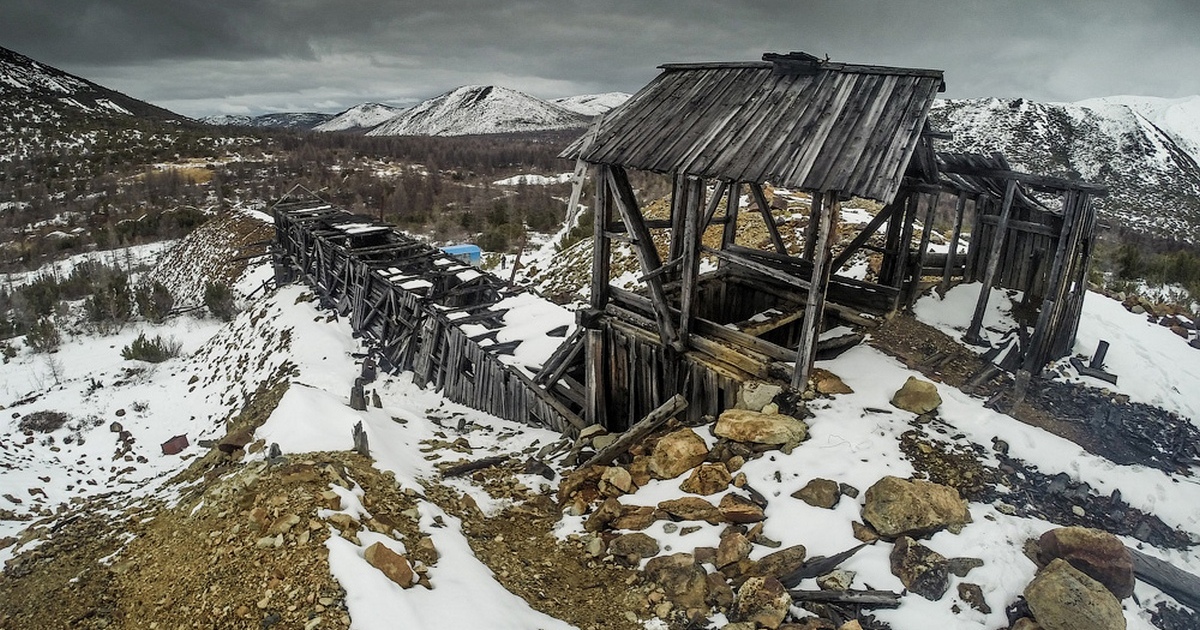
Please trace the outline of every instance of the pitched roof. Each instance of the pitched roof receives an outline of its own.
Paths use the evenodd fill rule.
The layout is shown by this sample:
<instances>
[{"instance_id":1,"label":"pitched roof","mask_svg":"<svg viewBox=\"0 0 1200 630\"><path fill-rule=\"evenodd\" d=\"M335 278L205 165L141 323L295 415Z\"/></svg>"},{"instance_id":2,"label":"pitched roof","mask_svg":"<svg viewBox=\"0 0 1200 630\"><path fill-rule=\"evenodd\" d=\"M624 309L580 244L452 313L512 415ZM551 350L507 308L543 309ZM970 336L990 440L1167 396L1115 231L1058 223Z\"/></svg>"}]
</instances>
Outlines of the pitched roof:
<instances>
[{"instance_id":1,"label":"pitched roof","mask_svg":"<svg viewBox=\"0 0 1200 630\"><path fill-rule=\"evenodd\" d=\"M857 65L829 62L801 53L765 55L763 62L749 62L663 65L661 75L601 120L596 139L580 152L582 139L564 151L563 156L580 157L589 162L615 164L648 171L685 174L734 181L766 182L813 191L834 191L888 202L894 197L921 132L935 94L943 88L942 71Z\"/></svg>"}]
</instances>

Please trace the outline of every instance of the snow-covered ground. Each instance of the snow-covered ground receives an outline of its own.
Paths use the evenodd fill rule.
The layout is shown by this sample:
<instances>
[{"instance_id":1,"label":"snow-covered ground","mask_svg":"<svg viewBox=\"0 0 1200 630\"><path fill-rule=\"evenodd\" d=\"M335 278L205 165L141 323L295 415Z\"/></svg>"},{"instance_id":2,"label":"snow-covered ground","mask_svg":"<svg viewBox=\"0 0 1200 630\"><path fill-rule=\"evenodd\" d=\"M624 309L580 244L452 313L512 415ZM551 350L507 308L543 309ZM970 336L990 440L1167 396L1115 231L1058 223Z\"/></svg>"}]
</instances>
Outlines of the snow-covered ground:
<instances>
[{"instance_id":1,"label":"snow-covered ground","mask_svg":"<svg viewBox=\"0 0 1200 630\"><path fill-rule=\"evenodd\" d=\"M555 433L504 421L455 404L412 384L408 374L384 375L369 387L379 394L383 406L356 412L347 405L349 389L360 368L352 354L364 350L344 320L330 320L303 286L287 286L257 300L230 324L179 316L160 326L133 325L114 335L69 338L56 355L35 355L25 348L0 370L0 403L7 407L0 424L0 490L24 501L0 506L29 514L35 502L49 512L73 497L117 490L136 495L170 492L163 484L198 451L194 445L180 456L161 455L159 443L182 433L192 442L224 435L223 420L286 361L293 367L290 387L257 436L289 453L352 448L351 427L363 423L377 468L393 472L400 487L417 488L437 471L419 447L443 429L433 413L454 414L486 430L470 434L477 453L513 453L558 439ZM763 534L786 545L805 544L810 556L835 554L856 545L849 522L861 519L862 500L843 499L834 510L822 510L786 497L816 476L865 489L884 475L910 476L914 469L899 448L899 435L911 428L912 415L888 406L889 397L915 372L866 344L818 366L839 374L855 393L813 401L810 438L787 456L774 451L743 466L750 484L770 500ZM355 628L441 628L483 624L490 628L556 628L569 626L532 609L525 601L503 589L469 548L459 521L430 501L419 500L420 528L430 533L442 558L429 574L436 588L403 590L372 569L362 557L367 546L379 540L402 552L405 542L364 529L357 544L334 535L327 542L331 570L347 591L346 602ZM986 408L981 400L939 385L943 402L939 415L954 443L990 446L996 437L1010 444L1010 454L1049 474L1063 472L1105 494L1117 490L1132 505L1196 536L1200 535L1200 486L1191 478L1140 466L1120 466L1090 454L1070 442ZM1035 567L1021 552L1022 543L1053 527L1052 523L1002 514L994 504L970 504L974 521L959 534L937 533L926 544L945 556L981 557L985 565L961 580L980 584L993 612L984 615L959 601L953 588L938 602L907 596L899 608L874 613L897 628L940 627L993 629L1005 626L1004 611L1034 575ZM1087 355L1100 337L1112 343L1107 367L1121 378L1116 390L1196 420L1200 415L1200 355L1168 331L1124 310L1113 300L1089 294L1076 350ZM969 317L978 285L952 289L945 299L925 297L915 307L918 317L958 338ZM888 568L889 543L864 548L842 567L856 572L854 588L903 589ZM186 355L157 365L121 360L120 349L141 331L181 340ZM64 410L79 422L24 445L16 417L40 410ZM717 544L722 526L709 526L685 536L658 523L644 531L658 539L664 554ZM1165 597L1158 591L1139 582L1136 594L1140 605L1124 600L1129 629L1151 629L1146 610ZM679 479L652 482L621 501L646 506L681 495ZM1193 552L1152 549L1128 537L1125 542L1200 574L1200 558ZM465 479L444 482L473 497L486 514L506 504ZM131 462L111 458L120 438L108 426L115 420L136 438ZM1004 331L1009 297L1001 291L993 298L986 326ZM342 511L358 515L369 512L350 491L342 493ZM531 301L521 318L561 317L561 309L548 304L542 315ZM558 536L582 532L582 517L564 516ZM0 520L0 538L17 534L25 523ZM242 285L255 287L270 270L261 264ZM534 489L548 482L533 476L522 481ZM0 550L0 563L10 558L16 547ZM711 444L716 439L703 427L697 431ZM28 489L40 488L46 495L39 501ZM757 546L753 559L772 550Z\"/></svg>"}]
</instances>

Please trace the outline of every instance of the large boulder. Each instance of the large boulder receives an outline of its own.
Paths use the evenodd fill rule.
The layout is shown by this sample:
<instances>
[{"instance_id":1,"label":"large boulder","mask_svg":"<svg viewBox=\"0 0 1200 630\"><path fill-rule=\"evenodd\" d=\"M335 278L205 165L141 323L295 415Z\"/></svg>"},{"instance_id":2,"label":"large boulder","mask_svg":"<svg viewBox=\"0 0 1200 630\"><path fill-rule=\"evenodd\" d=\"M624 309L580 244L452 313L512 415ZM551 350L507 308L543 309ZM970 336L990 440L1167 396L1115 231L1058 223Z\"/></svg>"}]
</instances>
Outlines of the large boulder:
<instances>
[{"instance_id":1,"label":"large boulder","mask_svg":"<svg viewBox=\"0 0 1200 630\"><path fill-rule=\"evenodd\" d=\"M789 450L807 438L808 425L793 417L777 413L769 414L743 409L727 409L721 413L713 429L714 434L736 442L780 446L785 450Z\"/></svg>"},{"instance_id":2,"label":"large boulder","mask_svg":"<svg viewBox=\"0 0 1200 630\"><path fill-rule=\"evenodd\" d=\"M649 458L649 472L658 479L672 479L695 467L704 461L708 453L707 445L702 438L689 428L684 428L661 437L656 444Z\"/></svg>"},{"instance_id":3,"label":"large boulder","mask_svg":"<svg viewBox=\"0 0 1200 630\"><path fill-rule=\"evenodd\" d=\"M892 539L902 536L920 537L947 528L956 531L972 520L966 503L954 488L922 480L906 480L886 475L866 491L862 514L865 521L883 538Z\"/></svg>"},{"instance_id":4,"label":"large boulder","mask_svg":"<svg viewBox=\"0 0 1200 630\"><path fill-rule=\"evenodd\" d=\"M1133 557L1131 553L1117 537L1110 533L1096 529L1081 527L1062 527L1047 531L1040 538L1038 544L1038 562L1045 566L1057 558L1065 560L1075 568L1103 584L1120 600L1132 595L1134 588Z\"/></svg>"},{"instance_id":5,"label":"large boulder","mask_svg":"<svg viewBox=\"0 0 1200 630\"><path fill-rule=\"evenodd\" d=\"M895 407L918 414L924 414L934 411L943 401L938 393L936 385L930 382L921 380L914 377L909 377L903 386L893 396L891 403Z\"/></svg>"},{"instance_id":6,"label":"large boulder","mask_svg":"<svg viewBox=\"0 0 1200 630\"><path fill-rule=\"evenodd\" d=\"M897 540L890 555L891 571L909 591L932 601L937 601L944 595L949 585L949 564L944 556L918 543L909 537L903 536Z\"/></svg>"},{"instance_id":7,"label":"large boulder","mask_svg":"<svg viewBox=\"0 0 1200 630\"><path fill-rule=\"evenodd\" d=\"M804 565L806 558L806 548L802 545L794 545L771 553L761 558L744 573L748 576L771 577L781 579L798 570Z\"/></svg>"},{"instance_id":8,"label":"large boulder","mask_svg":"<svg viewBox=\"0 0 1200 630\"><path fill-rule=\"evenodd\" d=\"M1024 595L1030 609L1040 626L1046 630L1126 630L1126 622L1119 601L1104 585L1076 569L1063 559L1055 559L1041 571L1024 590Z\"/></svg>"}]
</instances>

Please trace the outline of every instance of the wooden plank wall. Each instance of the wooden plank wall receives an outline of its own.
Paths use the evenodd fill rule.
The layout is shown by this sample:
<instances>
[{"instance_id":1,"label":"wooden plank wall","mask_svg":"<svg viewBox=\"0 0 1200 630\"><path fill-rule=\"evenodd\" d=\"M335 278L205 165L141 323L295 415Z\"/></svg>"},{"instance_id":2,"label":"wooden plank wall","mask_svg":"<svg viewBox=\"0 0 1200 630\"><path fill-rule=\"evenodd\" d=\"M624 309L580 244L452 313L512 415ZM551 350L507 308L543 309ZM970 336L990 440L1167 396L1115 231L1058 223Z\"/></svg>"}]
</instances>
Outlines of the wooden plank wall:
<instances>
[{"instance_id":1,"label":"wooden plank wall","mask_svg":"<svg viewBox=\"0 0 1200 630\"><path fill-rule=\"evenodd\" d=\"M471 337L461 327L464 322L481 323L492 329L500 328L503 312L490 309L499 296L489 281L461 281L454 274L438 273L439 261L445 258L439 251L390 230L386 236L356 239L343 230L327 228L329 221L345 221L346 214L336 209L294 204L275 207L277 256L300 271L324 303L349 319L353 328L373 343L390 369L412 371L414 383L442 391L449 399L506 419L571 434L583 425L576 410L535 384L530 377L497 358L503 345L495 344L494 331ZM428 298L438 294L437 304ZM480 343L490 337L488 346ZM404 274L393 273L403 267Z\"/></svg>"},{"instance_id":2,"label":"wooden plank wall","mask_svg":"<svg viewBox=\"0 0 1200 630\"><path fill-rule=\"evenodd\" d=\"M1053 213L1038 211L1017 203L1012 210L995 282L996 286L1023 291L1035 299L1040 299L1048 289L1052 263L1063 226L1063 218ZM971 235L971 247L966 262L966 282L979 281L986 264L986 258L995 240L1000 204L979 204L975 230Z\"/></svg>"}]
</instances>

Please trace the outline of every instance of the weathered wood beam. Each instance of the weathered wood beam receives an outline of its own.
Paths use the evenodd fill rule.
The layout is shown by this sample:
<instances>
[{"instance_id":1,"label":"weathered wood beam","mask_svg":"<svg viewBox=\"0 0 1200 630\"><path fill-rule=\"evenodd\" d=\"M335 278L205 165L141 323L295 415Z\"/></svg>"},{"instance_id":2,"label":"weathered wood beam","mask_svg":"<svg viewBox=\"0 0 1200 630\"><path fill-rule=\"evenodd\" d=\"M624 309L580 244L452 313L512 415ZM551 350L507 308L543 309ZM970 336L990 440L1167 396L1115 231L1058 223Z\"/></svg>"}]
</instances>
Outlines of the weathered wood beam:
<instances>
[{"instance_id":1,"label":"weathered wood beam","mask_svg":"<svg viewBox=\"0 0 1200 630\"><path fill-rule=\"evenodd\" d=\"M590 304L592 308L600 309L607 303L609 296L611 256L611 241L605 228L613 221L612 198L606 167L596 165L591 173L595 187L593 238L592 276L590 291Z\"/></svg>"},{"instance_id":2,"label":"weathered wood beam","mask_svg":"<svg viewBox=\"0 0 1200 630\"><path fill-rule=\"evenodd\" d=\"M1082 181L1070 180L1009 170L984 168L956 164L943 167L944 172L1016 182L1047 190L1051 192L1062 192L1070 190L1084 192L1096 196L1108 196L1108 189L1104 186Z\"/></svg>"},{"instance_id":3,"label":"weathered wood beam","mask_svg":"<svg viewBox=\"0 0 1200 630\"><path fill-rule=\"evenodd\" d=\"M736 244L737 220L740 208L740 195L741 183L735 182L728 186L726 208L726 220L723 231L721 248L726 249L731 245Z\"/></svg>"},{"instance_id":4,"label":"weathered wood beam","mask_svg":"<svg viewBox=\"0 0 1200 630\"><path fill-rule=\"evenodd\" d=\"M711 198L705 210L704 219L701 223L701 232L712 224L717 210L720 206L729 185L727 181L719 180L715 187Z\"/></svg>"},{"instance_id":5,"label":"weathered wood beam","mask_svg":"<svg viewBox=\"0 0 1200 630\"><path fill-rule=\"evenodd\" d=\"M809 219L805 231L805 239L802 257L808 260L812 260L817 243L819 218L821 211L822 195L818 193L812 193L810 196L810 206Z\"/></svg>"},{"instance_id":6,"label":"weathered wood beam","mask_svg":"<svg viewBox=\"0 0 1200 630\"><path fill-rule=\"evenodd\" d=\"M1016 179L1009 179L1006 184L1004 199L1001 208L998 223L994 233L987 263L982 280L982 285L970 325L963 338L969 343L978 344L984 343L979 334L983 318L985 314L992 286L998 266L1007 231L1007 226L1010 216L1017 184Z\"/></svg>"},{"instance_id":7,"label":"weathered wood beam","mask_svg":"<svg viewBox=\"0 0 1200 630\"><path fill-rule=\"evenodd\" d=\"M833 227L833 218L840 213L840 203L837 190L823 193L822 211L818 217L817 244L813 257L813 269L804 317L801 323L800 337L797 349L796 366L792 381L792 387L798 391L805 391L816 353L816 344L820 331L820 323L823 318L826 295L830 278L832 258L831 249L836 236Z\"/></svg>"},{"instance_id":8,"label":"weathered wood beam","mask_svg":"<svg viewBox=\"0 0 1200 630\"><path fill-rule=\"evenodd\" d=\"M703 179L687 179L688 192L688 204L685 209L683 240L681 251L681 260L680 315L676 350L681 352L686 348L693 315L693 305L696 295L700 259L699 250L703 228L701 222L701 207L704 203L705 185ZM714 196L713 210L719 204L720 196Z\"/></svg>"},{"instance_id":9,"label":"weathered wood beam","mask_svg":"<svg viewBox=\"0 0 1200 630\"><path fill-rule=\"evenodd\" d=\"M769 235L777 251L782 254L787 254L787 248L779 232L761 184L757 182L749 182L748 184L759 211L761 213Z\"/></svg>"},{"instance_id":10,"label":"weathered wood beam","mask_svg":"<svg viewBox=\"0 0 1200 630\"><path fill-rule=\"evenodd\" d=\"M676 394L634 424L613 442L596 453L579 467L583 468L610 463L635 444L639 443L651 433L668 420L687 408L688 404L687 400L680 394Z\"/></svg>"},{"instance_id":11,"label":"weathered wood beam","mask_svg":"<svg viewBox=\"0 0 1200 630\"><path fill-rule=\"evenodd\" d=\"M856 251L864 247L867 242L885 222L889 220L896 211L898 205L894 202L884 207L862 230L833 261L832 266L833 273L837 273L848 261Z\"/></svg>"},{"instance_id":12,"label":"weathered wood beam","mask_svg":"<svg viewBox=\"0 0 1200 630\"><path fill-rule=\"evenodd\" d=\"M728 263L742 267L772 278L784 283L807 291L811 286L809 281L764 264L749 259L735 252L717 250L707 247L702 247L702 251Z\"/></svg>"},{"instance_id":13,"label":"weathered wood beam","mask_svg":"<svg viewBox=\"0 0 1200 630\"><path fill-rule=\"evenodd\" d=\"M606 359L604 349L603 331L599 330L589 329L586 333L585 341L586 345L585 364L585 396L586 400L583 408L585 425L590 426L596 424L607 427L606 409L607 405L607 385L604 376Z\"/></svg>"},{"instance_id":14,"label":"weathered wood beam","mask_svg":"<svg viewBox=\"0 0 1200 630\"><path fill-rule=\"evenodd\" d=\"M630 232L635 238L634 248L645 275L651 274L662 265L651 234L644 224L641 212L623 169L616 166L606 166L608 180L615 196L617 208ZM647 282L651 299L654 305L660 336L665 346L676 347L679 338L670 315L670 307L663 288L661 278L652 275Z\"/></svg>"},{"instance_id":15,"label":"weathered wood beam","mask_svg":"<svg viewBox=\"0 0 1200 630\"><path fill-rule=\"evenodd\" d=\"M928 253L927 250L931 239L933 219L940 196L940 192L931 194L925 196L927 206L923 221L922 235L918 249L916 270L907 294L905 298L905 307L910 312L920 292L920 281Z\"/></svg>"},{"instance_id":16,"label":"weathered wood beam","mask_svg":"<svg viewBox=\"0 0 1200 630\"><path fill-rule=\"evenodd\" d=\"M956 216L942 278L940 286L940 293L944 296L949 287L953 270L957 267L957 256L958 246L961 236L961 230L964 219L967 198L966 195L960 193L957 198L956 207Z\"/></svg>"}]
</instances>

